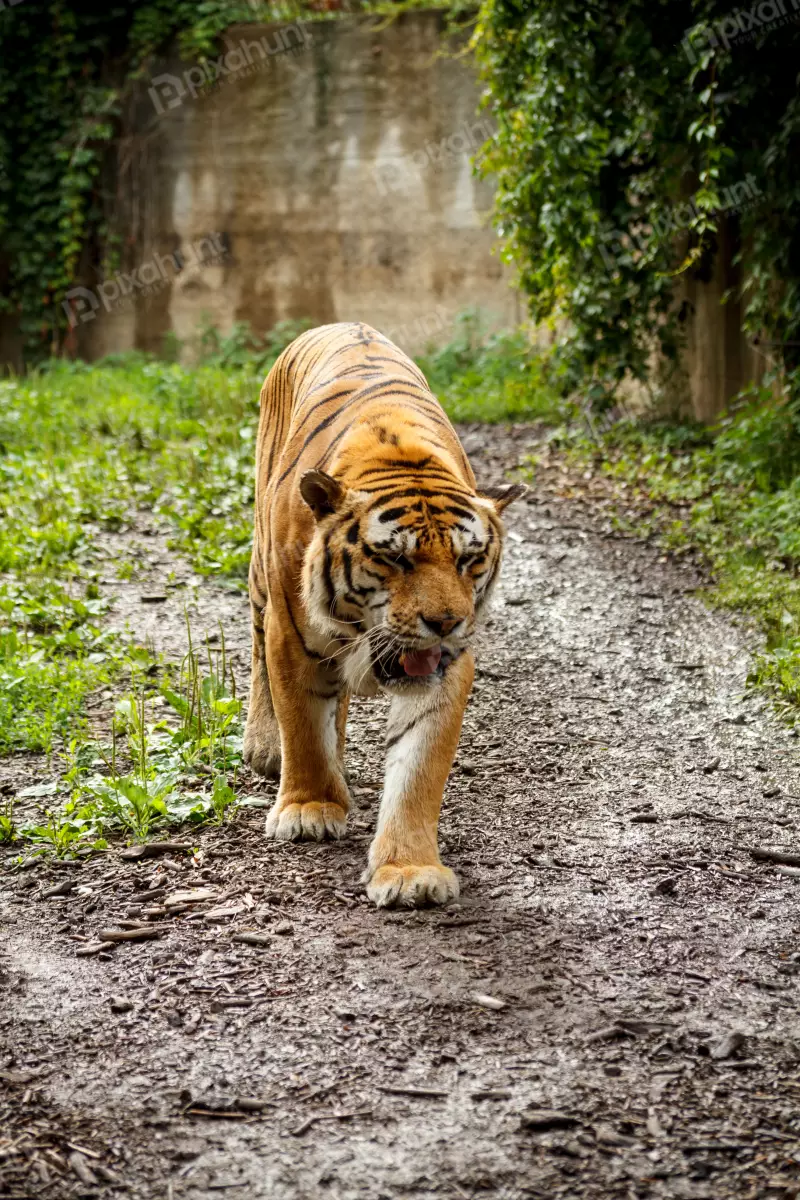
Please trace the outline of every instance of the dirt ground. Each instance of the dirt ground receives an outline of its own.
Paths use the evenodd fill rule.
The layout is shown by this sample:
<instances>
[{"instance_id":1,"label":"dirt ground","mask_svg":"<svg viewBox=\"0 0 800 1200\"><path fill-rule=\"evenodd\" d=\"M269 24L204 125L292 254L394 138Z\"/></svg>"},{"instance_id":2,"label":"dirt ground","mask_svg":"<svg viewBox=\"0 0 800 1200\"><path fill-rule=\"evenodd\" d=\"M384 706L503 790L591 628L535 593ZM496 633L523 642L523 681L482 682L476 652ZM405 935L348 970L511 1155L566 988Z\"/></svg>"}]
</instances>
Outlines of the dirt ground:
<instances>
[{"instance_id":1,"label":"dirt ground","mask_svg":"<svg viewBox=\"0 0 800 1200\"><path fill-rule=\"evenodd\" d=\"M17 871L8 852L0 863L0 1197L314 1200L565 1197L785 1198L800 1195L800 1019L797 1012L799 871L751 856L753 848L798 854L797 745L745 685L752 634L702 602L693 568L663 561L652 547L616 537L602 508L556 467L542 474L529 500L508 509L508 551L498 599L478 651L479 670L442 816L443 859L461 876L462 901L445 911L383 912L368 905L360 880L380 792L383 703L357 699L350 712L348 761L357 801L345 842L323 845L266 843L263 807L244 809L233 825L199 834L200 851L127 861L114 851L78 866L52 863ZM149 574L124 588L113 618L173 654L184 646L183 607L190 597L194 627L213 630L221 618L244 686L249 654L248 611L242 595L194 578L146 527L136 534ZM461 431L481 479L498 483L536 440L535 429ZM158 936L96 951L97 934L124 921L150 921ZM47 764L21 757L3 763L1 778L18 789L48 778ZM267 804L275 786L245 777L247 793ZM209 898L181 906L171 895L199 886ZM173 568L185 584L152 603ZM95 709L101 726L112 705L107 695ZM235 941L249 931L264 944Z\"/></svg>"}]
</instances>

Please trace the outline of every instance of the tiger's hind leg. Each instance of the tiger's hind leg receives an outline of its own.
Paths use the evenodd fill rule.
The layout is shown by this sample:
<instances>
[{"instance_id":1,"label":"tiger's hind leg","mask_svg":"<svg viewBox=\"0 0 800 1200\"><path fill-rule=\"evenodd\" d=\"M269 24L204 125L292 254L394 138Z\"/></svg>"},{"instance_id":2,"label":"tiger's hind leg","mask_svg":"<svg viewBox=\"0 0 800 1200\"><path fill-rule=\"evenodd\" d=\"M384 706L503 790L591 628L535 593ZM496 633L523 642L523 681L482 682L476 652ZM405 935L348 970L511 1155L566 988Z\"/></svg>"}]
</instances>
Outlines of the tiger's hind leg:
<instances>
[{"instance_id":1,"label":"tiger's hind leg","mask_svg":"<svg viewBox=\"0 0 800 1200\"><path fill-rule=\"evenodd\" d=\"M251 576L252 650L251 683L249 706L243 745L244 761L256 774L269 778L275 778L280 774L281 762L280 732L273 705L266 659L265 640L269 617L269 605L258 606L256 601L262 597L256 595Z\"/></svg>"}]
</instances>

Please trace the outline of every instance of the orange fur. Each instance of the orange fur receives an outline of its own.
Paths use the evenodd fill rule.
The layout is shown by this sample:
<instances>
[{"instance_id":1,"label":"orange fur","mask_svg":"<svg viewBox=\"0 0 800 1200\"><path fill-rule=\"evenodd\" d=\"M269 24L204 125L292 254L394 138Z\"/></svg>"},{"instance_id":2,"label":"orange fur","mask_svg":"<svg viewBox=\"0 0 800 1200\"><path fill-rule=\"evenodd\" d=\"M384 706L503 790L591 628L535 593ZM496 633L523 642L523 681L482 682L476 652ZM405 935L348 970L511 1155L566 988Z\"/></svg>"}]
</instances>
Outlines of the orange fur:
<instances>
[{"instance_id":1,"label":"orange fur","mask_svg":"<svg viewBox=\"0 0 800 1200\"><path fill-rule=\"evenodd\" d=\"M342 836L350 801L343 760L348 695L387 691L393 697L387 736L387 771L378 828L369 856L368 893L377 904L444 902L458 894L455 875L440 863L437 839L439 811L474 673L470 641L499 570L503 533L499 511L525 488L517 484L481 495L456 434L416 365L383 336L364 324L340 324L314 329L292 343L273 366L262 389L256 465L255 533L249 585L254 628L251 698L245 737L245 758L258 773L282 775L278 798L267 819L267 835L292 839Z\"/></svg>"}]
</instances>

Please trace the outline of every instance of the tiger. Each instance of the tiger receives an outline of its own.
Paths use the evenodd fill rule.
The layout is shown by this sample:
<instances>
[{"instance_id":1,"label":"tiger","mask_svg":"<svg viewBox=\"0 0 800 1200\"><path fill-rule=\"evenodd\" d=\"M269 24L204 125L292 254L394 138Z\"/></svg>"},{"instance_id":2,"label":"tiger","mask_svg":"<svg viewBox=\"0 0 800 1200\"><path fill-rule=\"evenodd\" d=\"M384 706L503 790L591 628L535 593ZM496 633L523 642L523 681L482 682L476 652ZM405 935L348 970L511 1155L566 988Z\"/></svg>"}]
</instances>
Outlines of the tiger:
<instances>
[{"instance_id":1,"label":"tiger","mask_svg":"<svg viewBox=\"0 0 800 1200\"><path fill-rule=\"evenodd\" d=\"M459 897L458 877L439 859L438 826L445 785L454 759L474 674L473 638L498 577L504 538L501 511L528 489L520 482L478 491L472 469L456 433L418 366L384 335L362 322L323 325L301 334L279 355L262 386L256 449L256 488L253 547L248 581L252 623L251 691L243 745L244 760L257 775L281 777L277 797L266 818L266 837L283 840L341 838L352 799L344 763L345 731L350 695L390 696L383 792L363 883L377 907L443 905Z\"/></svg>"}]
</instances>

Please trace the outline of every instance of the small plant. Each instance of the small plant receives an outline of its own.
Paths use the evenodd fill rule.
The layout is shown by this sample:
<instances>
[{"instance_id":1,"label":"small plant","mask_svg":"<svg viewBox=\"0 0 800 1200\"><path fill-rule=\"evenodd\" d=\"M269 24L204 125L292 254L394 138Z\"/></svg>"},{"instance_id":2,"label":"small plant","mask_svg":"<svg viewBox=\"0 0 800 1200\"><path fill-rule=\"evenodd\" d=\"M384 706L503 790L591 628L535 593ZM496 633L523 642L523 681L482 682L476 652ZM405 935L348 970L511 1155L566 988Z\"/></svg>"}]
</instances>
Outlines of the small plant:
<instances>
[{"instance_id":1,"label":"small plant","mask_svg":"<svg viewBox=\"0 0 800 1200\"><path fill-rule=\"evenodd\" d=\"M210 773L236 768L241 761L240 724L241 702L237 699L235 679L227 654L223 630L220 624L218 652L212 649L210 641L206 640L205 665L194 647L190 625L187 618L188 651L181 664L176 688L162 687L162 695L179 716L181 722L175 738L182 748L184 765L188 769L200 767Z\"/></svg>"},{"instance_id":2,"label":"small plant","mask_svg":"<svg viewBox=\"0 0 800 1200\"><path fill-rule=\"evenodd\" d=\"M118 702L112 727L112 748L110 760L105 760L109 775L88 781L86 789L98 804L97 819L121 826L137 842L146 841L153 827L169 817L168 801L175 789L179 771L155 760L153 753L152 729L147 725L146 696L142 691ZM128 756L134 766L131 772L122 775L118 768L118 736L127 733Z\"/></svg>"},{"instance_id":3,"label":"small plant","mask_svg":"<svg viewBox=\"0 0 800 1200\"><path fill-rule=\"evenodd\" d=\"M236 797L234 789L229 785L225 777L217 774L214 779L211 795L211 804L213 812L213 820L218 824L222 824L236 803Z\"/></svg>"},{"instance_id":4,"label":"small plant","mask_svg":"<svg viewBox=\"0 0 800 1200\"><path fill-rule=\"evenodd\" d=\"M221 628L218 649L207 638L203 655L197 652L187 620L188 651L178 669L175 687L163 686L160 695L149 695L143 683L136 692L123 697L116 705L110 750L72 741L65 755L68 768L63 781L70 788L70 798L60 815L49 814L48 822L30 833L60 854L79 839L118 830L124 832L136 842L144 842L161 826L210 821L221 825L236 807L236 774L242 751L241 703L235 696L235 682ZM155 718L154 711L166 699L169 709L166 716ZM211 781L209 791L196 791L198 778ZM91 769L104 765L103 774Z\"/></svg>"},{"instance_id":5,"label":"small plant","mask_svg":"<svg viewBox=\"0 0 800 1200\"><path fill-rule=\"evenodd\" d=\"M18 840L19 836L19 831L16 825L14 817L14 810L13 799L0 806L0 844L12 844Z\"/></svg>"},{"instance_id":6,"label":"small plant","mask_svg":"<svg viewBox=\"0 0 800 1200\"><path fill-rule=\"evenodd\" d=\"M37 825L26 825L21 827L20 833L25 839L35 843L34 853L51 853L59 858L74 857L79 850L95 850L105 848L108 843L100 837L94 837L96 823L92 816L79 813L71 814L66 811L57 812L48 808L43 810L44 822Z\"/></svg>"}]
</instances>

